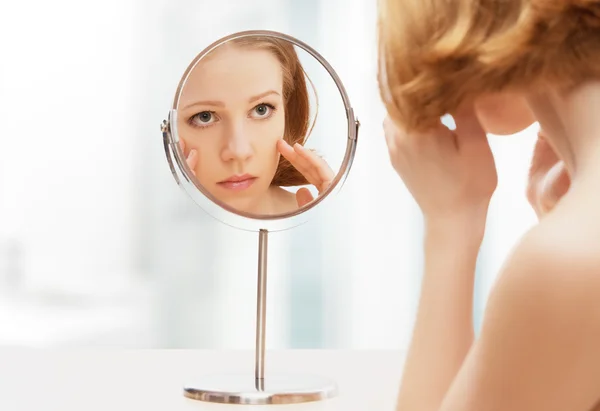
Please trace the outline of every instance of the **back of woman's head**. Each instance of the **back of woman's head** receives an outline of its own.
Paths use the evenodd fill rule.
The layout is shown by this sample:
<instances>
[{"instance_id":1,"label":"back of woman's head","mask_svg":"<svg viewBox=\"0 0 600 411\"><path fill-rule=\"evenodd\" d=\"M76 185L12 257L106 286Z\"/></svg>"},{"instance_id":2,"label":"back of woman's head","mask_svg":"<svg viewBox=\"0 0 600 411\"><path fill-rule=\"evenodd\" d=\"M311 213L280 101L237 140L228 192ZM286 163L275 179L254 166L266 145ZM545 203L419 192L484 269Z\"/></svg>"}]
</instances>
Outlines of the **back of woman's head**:
<instances>
[{"instance_id":1,"label":"back of woman's head","mask_svg":"<svg viewBox=\"0 0 600 411\"><path fill-rule=\"evenodd\" d=\"M484 94L505 91L531 91L542 90L547 86L569 88L592 78L600 78L600 0L380 0L379 21L379 79L381 96L391 117L408 129L415 130L428 128L439 122L440 117L453 111L461 104Z\"/></svg>"}]
</instances>

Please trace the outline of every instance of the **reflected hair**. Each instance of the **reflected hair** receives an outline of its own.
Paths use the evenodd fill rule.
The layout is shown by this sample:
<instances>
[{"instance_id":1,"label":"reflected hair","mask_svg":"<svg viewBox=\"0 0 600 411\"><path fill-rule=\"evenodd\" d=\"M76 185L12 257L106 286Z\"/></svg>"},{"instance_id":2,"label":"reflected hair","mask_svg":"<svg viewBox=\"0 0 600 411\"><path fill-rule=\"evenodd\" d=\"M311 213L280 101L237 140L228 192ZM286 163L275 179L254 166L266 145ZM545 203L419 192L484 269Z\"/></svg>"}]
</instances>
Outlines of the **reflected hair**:
<instances>
[{"instance_id":1,"label":"reflected hair","mask_svg":"<svg viewBox=\"0 0 600 411\"><path fill-rule=\"evenodd\" d=\"M589 80L600 78L600 0L379 0L378 31L378 78L380 95L391 118L407 130L422 131L439 124L442 116L453 113L463 102L470 102L483 94L510 91L538 92L549 86L567 90Z\"/></svg>"},{"instance_id":2,"label":"reflected hair","mask_svg":"<svg viewBox=\"0 0 600 411\"><path fill-rule=\"evenodd\" d=\"M309 83L317 100L317 95L314 85L304 70L293 44L287 41L267 36L254 36L235 39L231 43L240 46L270 51L279 60L283 73L283 96L285 116L285 126L283 139L292 146L297 143L301 145L305 144L314 126L316 119L316 113L311 123L310 102L308 85ZM306 178L284 157L280 156L279 163L271 185L290 187L309 184Z\"/></svg>"}]
</instances>

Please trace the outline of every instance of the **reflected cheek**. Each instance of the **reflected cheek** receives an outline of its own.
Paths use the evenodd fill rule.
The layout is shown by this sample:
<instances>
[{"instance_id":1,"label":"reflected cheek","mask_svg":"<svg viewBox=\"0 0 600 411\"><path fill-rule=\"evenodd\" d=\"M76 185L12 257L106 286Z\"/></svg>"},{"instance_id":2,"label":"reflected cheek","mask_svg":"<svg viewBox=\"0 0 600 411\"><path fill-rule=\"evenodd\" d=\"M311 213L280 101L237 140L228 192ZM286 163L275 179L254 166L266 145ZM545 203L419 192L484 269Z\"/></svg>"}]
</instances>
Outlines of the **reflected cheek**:
<instances>
[{"instance_id":1,"label":"reflected cheek","mask_svg":"<svg viewBox=\"0 0 600 411\"><path fill-rule=\"evenodd\" d=\"M276 163L278 160L280 155L277 146L277 141L283 138L284 134L285 125L284 121L279 121L272 119L276 121L267 121L266 124L261 127L259 132L260 138L256 139L256 141L263 158L271 157Z\"/></svg>"},{"instance_id":2,"label":"reflected cheek","mask_svg":"<svg viewBox=\"0 0 600 411\"><path fill-rule=\"evenodd\" d=\"M276 145L278 138L276 137L272 138L268 137L267 138L263 138L259 141L255 143L255 151L257 159L261 162L261 168L266 169L270 169L276 167L279 157L279 152Z\"/></svg>"},{"instance_id":3,"label":"reflected cheek","mask_svg":"<svg viewBox=\"0 0 600 411\"><path fill-rule=\"evenodd\" d=\"M186 146L185 153L186 159L188 159L192 150L195 150L196 162L195 160L194 170L196 177L202 184L206 184L212 182L213 178L216 178L216 175L220 169L220 158L218 148L211 144L206 144L206 141L202 142L201 139L196 138L188 139L185 140Z\"/></svg>"},{"instance_id":4,"label":"reflected cheek","mask_svg":"<svg viewBox=\"0 0 600 411\"><path fill-rule=\"evenodd\" d=\"M220 162L220 158L216 152L212 154L204 150L201 155L198 150L198 161L195 166L196 177L202 185L209 186L223 179L223 175L221 171L223 167Z\"/></svg>"},{"instance_id":5,"label":"reflected cheek","mask_svg":"<svg viewBox=\"0 0 600 411\"><path fill-rule=\"evenodd\" d=\"M185 148L185 155L187 156L191 150L195 149L197 150L198 143L197 142L195 139L188 137L182 138L183 142L184 140Z\"/></svg>"}]
</instances>

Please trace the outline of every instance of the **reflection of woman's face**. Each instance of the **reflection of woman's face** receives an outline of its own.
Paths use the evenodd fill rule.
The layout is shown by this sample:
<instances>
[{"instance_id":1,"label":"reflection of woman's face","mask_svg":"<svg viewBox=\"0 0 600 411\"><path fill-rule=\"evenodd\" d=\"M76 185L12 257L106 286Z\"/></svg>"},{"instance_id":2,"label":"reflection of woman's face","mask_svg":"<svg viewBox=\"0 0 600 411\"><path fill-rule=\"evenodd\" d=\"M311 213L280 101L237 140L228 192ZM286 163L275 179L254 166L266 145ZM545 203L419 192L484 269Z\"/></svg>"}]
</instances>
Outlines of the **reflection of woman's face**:
<instances>
[{"instance_id":1,"label":"reflection of woman's face","mask_svg":"<svg viewBox=\"0 0 600 411\"><path fill-rule=\"evenodd\" d=\"M199 63L191 74L181 96L178 124L180 137L185 141L186 153L194 148L197 152L198 160L194 171L199 182L218 199L235 208L246 209L258 203L267 192L277 169L279 156L275 143L284 136L285 118L283 99L283 75L280 63L274 55L267 50L244 48L227 45L221 47Z\"/></svg>"}]
</instances>

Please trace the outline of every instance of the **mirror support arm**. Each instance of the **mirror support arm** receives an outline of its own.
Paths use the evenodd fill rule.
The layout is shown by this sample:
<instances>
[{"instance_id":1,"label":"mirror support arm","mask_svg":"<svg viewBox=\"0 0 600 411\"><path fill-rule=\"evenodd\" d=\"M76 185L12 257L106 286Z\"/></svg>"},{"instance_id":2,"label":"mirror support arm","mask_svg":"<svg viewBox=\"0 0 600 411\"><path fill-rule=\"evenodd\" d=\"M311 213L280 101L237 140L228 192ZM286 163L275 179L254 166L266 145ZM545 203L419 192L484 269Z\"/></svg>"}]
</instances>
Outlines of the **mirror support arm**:
<instances>
[{"instance_id":1,"label":"mirror support arm","mask_svg":"<svg viewBox=\"0 0 600 411\"><path fill-rule=\"evenodd\" d=\"M255 379L256 389L260 391L264 391L264 376L265 354L266 322L266 308L267 286L267 267L268 245L268 231L265 229L260 229L259 234L258 263L257 300L256 325L255 365Z\"/></svg>"}]
</instances>

